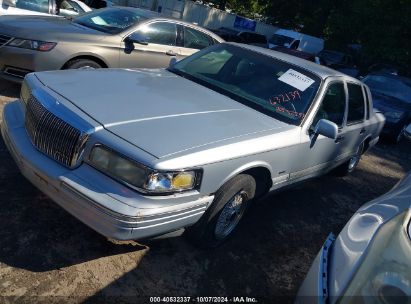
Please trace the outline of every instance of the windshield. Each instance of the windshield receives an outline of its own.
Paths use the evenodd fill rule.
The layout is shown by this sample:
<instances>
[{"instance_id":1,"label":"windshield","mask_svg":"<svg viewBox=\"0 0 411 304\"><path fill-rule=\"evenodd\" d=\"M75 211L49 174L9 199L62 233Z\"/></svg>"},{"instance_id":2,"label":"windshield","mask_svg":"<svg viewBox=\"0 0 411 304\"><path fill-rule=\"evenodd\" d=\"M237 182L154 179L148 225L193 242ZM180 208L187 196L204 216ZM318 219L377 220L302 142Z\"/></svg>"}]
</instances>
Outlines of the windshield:
<instances>
[{"instance_id":1,"label":"windshield","mask_svg":"<svg viewBox=\"0 0 411 304\"><path fill-rule=\"evenodd\" d=\"M381 94L399 99L405 102L411 103L411 79L407 82L405 79L389 77L381 75L370 75L363 79L364 84L365 83L370 87L371 91L376 93Z\"/></svg>"},{"instance_id":2,"label":"windshield","mask_svg":"<svg viewBox=\"0 0 411 304\"><path fill-rule=\"evenodd\" d=\"M293 65L262 54L233 45L227 44L219 44L201 51L177 63L169 70L175 73L223 94L243 104L284 122L292 124L299 125L306 114L316 94L320 84L320 78L312 73Z\"/></svg>"},{"instance_id":3,"label":"windshield","mask_svg":"<svg viewBox=\"0 0 411 304\"><path fill-rule=\"evenodd\" d=\"M142 21L147 19L147 17L143 16L138 10L134 11L130 10L115 8L110 8L108 9L96 10L77 17L72 21L76 23L105 33L117 34L141 22Z\"/></svg>"},{"instance_id":4,"label":"windshield","mask_svg":"<svg viewBox=\"0 0 411 304\"><path fill-rule=\"evenodd\" d=\"M291 44L294 40L293 38L282 35L276 34L275 34L270 38L269 43L279 46L283 46L286 44Z\"/></svg>"}]
</instances>

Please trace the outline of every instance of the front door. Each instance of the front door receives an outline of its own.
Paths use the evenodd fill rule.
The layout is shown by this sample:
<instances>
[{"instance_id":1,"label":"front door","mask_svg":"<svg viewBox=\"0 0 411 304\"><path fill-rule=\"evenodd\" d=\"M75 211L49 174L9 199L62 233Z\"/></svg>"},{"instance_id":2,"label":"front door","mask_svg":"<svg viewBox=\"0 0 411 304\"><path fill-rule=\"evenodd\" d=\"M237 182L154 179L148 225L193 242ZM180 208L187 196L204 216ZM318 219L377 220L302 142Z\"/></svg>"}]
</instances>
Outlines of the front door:
<instances>
[{"instance_id":1,"label":"front door","mask_svg":"<svg viewBox=\"0 0 411 304\"><path fill-rule=\"evenodd\" d=\"M331 166L333 166L342 153L347 150L346 147L347 142L345 139L347 132L345 125L346 105L346 93L344 81L332 81L327 87L324 96L313 120L309 128L308 134L302 134L300 147L298 148L299 156L298 160L294 165L293 171L291 171L290 179L298 179L306 177L310 177L321 173L325 171ZM338 135L336 140L319 135L314 142L312 137L316 124L321 119L326 119L336 124L339 128Z\"/></svg>"},{"instance_id":2,"label":"front door","mask_svg":"<svg viewBox=\"0 0 411 304\"><path fill-rule=\"evenodd\" d=\"M177 27L175 23L170 22L160 21L141 25L136 31L140 36L144 38L146 45L137 43L128 42L125 38L121 44L120 57L120 67L125 68L162 68L168 66L171 58L180 54L180 47L177 46Z\"/></svg>"}]
</instances>

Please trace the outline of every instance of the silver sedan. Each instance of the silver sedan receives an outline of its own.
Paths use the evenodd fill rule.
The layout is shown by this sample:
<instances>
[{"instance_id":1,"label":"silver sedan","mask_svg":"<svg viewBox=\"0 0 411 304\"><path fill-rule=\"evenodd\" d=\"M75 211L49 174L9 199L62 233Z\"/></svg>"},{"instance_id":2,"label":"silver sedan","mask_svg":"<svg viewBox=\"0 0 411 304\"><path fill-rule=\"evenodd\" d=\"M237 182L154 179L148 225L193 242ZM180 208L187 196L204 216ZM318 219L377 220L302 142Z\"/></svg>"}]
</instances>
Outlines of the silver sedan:
<instances>
[{"instance_id":1,"label":"silver sedan","mask_svg":"<svg viewBox=\"0 0 411 304\"><path fill-rule=\"evenodd\" d=\"M376 143L384 123L384 116L373 112L371 96L366 85L351 77L296 57L253 46L223 43L203 50L172 65L167 69L145 70L115 69L55 71L28 74L22 88L21 99L4 107L2 131L5 142L25 176L70 213L103 235L119 239L141 239L187 228L185 233L200 245L215 246L231 235L251 202L267 193L328 172L334 168L338 174L348 174L356 168L362 154Z\"/></svg>"}]
</instances>

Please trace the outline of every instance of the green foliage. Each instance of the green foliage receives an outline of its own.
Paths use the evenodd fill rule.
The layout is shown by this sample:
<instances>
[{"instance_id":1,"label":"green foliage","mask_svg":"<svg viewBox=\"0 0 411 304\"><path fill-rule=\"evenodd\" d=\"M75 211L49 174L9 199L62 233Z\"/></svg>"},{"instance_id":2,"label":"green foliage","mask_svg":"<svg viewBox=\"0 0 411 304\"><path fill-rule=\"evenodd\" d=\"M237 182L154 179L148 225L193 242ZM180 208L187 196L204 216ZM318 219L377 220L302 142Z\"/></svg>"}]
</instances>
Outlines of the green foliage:
<instances>
[{"instance_id":1,"label":"green foliage","mask_svg":"<svg viewBox=\"0 0 411 304\"><path fill-rule=\"evenodd\" d=\"M238 14L248 17L258 19L277 26L297 30L309 34L325 38L327 47L343 51L349 43L360 44L363 48L363 57L368 63L379 62L389 62L410 68L411 62L411 0L285 0L210 0L222 9L229 9Z\"/></svg>"}]
</instances>

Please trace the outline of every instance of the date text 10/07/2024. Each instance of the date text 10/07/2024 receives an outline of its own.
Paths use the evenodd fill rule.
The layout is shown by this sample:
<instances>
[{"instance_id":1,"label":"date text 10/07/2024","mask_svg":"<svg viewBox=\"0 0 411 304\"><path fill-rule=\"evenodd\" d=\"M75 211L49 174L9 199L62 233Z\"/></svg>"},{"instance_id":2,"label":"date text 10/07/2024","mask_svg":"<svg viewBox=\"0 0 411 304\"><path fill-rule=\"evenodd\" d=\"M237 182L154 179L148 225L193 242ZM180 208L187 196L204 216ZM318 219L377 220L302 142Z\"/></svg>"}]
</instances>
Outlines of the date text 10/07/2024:
<instances>
[{"instance_id":1,"label":"date text 10/07/2024","mask_svg":"<svg viewBox=\"0 0 411 304\"><path fill-rule=\"evenodd\" d=\"M239 296L237 297L150 297L150 303L258 303L257 299L253 297L247 297Z\"/></svg>"}]
</instances>

